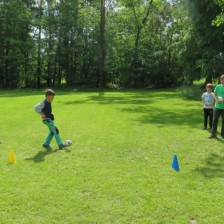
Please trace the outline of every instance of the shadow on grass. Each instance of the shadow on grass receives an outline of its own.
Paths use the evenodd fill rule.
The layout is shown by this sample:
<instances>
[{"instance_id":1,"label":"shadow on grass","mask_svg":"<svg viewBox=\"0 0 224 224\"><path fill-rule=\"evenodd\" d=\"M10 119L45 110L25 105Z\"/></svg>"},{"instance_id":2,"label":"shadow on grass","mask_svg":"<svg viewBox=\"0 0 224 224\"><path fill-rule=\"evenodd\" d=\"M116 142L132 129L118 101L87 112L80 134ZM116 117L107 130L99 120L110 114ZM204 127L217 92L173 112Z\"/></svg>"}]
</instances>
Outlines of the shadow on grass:
<instances>
[{"instance_id":1,"label":"shadow on grass","mask_svg":"<svg viewBox=\"0 0 224 224\"><path fill-rule=\"evenodd\" d=\"M144 89L124 89L120 90L104 89L103 90L94 88L64 88L66 89L60 88L52 88L56 91L56 95L65 95L77 93L77 94L88 93L94 93L98 94L98 96L90 97L87 101L91 100L95 100L106 103L111 103L108 97L106 97L107 93L111 93L112 92L117 93L132 94L134 99L135 98L137 93L141 98L145 96L146 97L147 97L152 94L152 95L157 94L161 94L164 96L169 96L169 94L176 94L176 96L184 98L190 100L200 100L202 93L206 91L202 89L200 85L194 85L192 86L182 86L178 88L174 89L152 89L148 90ZM39 89L16 89L8 90L0 89L0 97L21 97L33 95L43 95L44 98L44 96L46 88L43 88ZM72 103L83 103L80 101L75 101Z\"/></svg>"},{"instance_id":2,"label":"shadow on grass","mask_svg":"<svg viewBox=\"0 0 224 224\"><path fill-rule=\"evenodd\" d=\"M92 93L97 93L93 95L88 95L82 100L78 99L64 102L63 103L68 106L74 104L94 104L96 103L102 105L108 104L121 105L130 105L130 108L118 109L123 112L132 113L140 113L136 121L147 124L148 123L152 123L160 125L170 124L177 125L189 125L193 127L197 126L202 120L202 113L195 109L190 109L191 105L190 106L189 101L196 101L201 101L201 95L203 91L198 85L190 87L181 87L178 89L167 89L145 90L124 90L110 91L108 90L104 91L100 90L90 91ZM7 96L14 97L14 96L33 95L39 94L42 90L39 92L30 90L24 91L14 90L16 91L1 91L3 97ZM69 90L60 90L58 95L68 94L76 92L79 94L87 91L81 90L83 91L67 89ZM185 103L180 101L170 107L168 103L170 99L178 99L188 101L186 105ZM161 102L161 104L167 104L167 108L153 107L151 106L156 102ZM196 107L193 102L192 102L192 108ZM115 95L110 95L111 92L115 93Z\"/></svg>"},{"instance_id":3,"label":"shadow on grass","mask_svg":"<svg viewBox=\"0 0 224 224\"><path fill-rule=\"evenodd\" d=\"M42 150L37 153L37 154L32 157L28 158L25 158L25 160L31 160L35 162L36 163L43 162L45 161L45 157L50 154L55 153L59 151L71 152L71 150L69 149L57 150L59 149L54 150L48 149L44 151L42 151Z\"/></svg>"},{"instance_id":4,"label":"shadow on grass","mask_svg":"<svg viewBox=\"0 0 224 224\"><path fill-rule=\"evenodd\" d=\"M38 95L45 97L45 90L48 88L43 88L41 89L16 89L8 90L0 89L0 98L3 98L7 97L12 98L18 97L33 96L40 96ZM53 89L56 93L56 97L58 95L67 95L75 92L77 92L69 88L60 90L62 89L53 88Z\"/></svg>"},{"instance_id":5,"label":"shadow on grass","mask_svg":"<svg viewBox=\"0 0 224 224\"><path fill-rule=\"evenodd\" d=\"M224 156L220 156L220 155L214 153L210 153L210 154L206 160L205 161L205 165L204 167L196 168L195 171L198 172L204 176L204 177L209 178L219 177L220 178L224 178Z\"/></svg>"},{"instance_id":6,"label":"shadow on grass","mask_svg":"<svg viewBox=\"0 0 224 224\"><path fill-rule=\"evenodd\" d=\"M42 162L45 161L45 157L50 154L57 152L59 150L54 150L48 149L44 151L39 151L37 154L30 158L25 158L25 160L32 160L36 163Z\"/></svg>"},{"instance_id":7,"label":"shadow on grass","mask_svg":"<svg viewBox=\"0 0 224 224\"><path fill-rule=\"evenodd\" d=\"M133 120L144 124L157 124L158 126L171 125L178 126L183 125L187 125L193 127L198 127L202 121L202 113L201 113L196 109L190 109L186 110L186 109L181 110L181 109L176 110L172 110L155 108L151 107L150 109L146 109L145 107L140 107L136 108L129 108L119 109L122 111L134 113L138 113L141 115L136 119Z\"/></svg>"},{"instance_id":8,"label":"shadow on grass","mask_svg":"<svg viewBox=\"0 0 224 224\"><path fill-rule=\"evenodd\" d=\"M194 100L190 97L194 95L194 92L190 95L189 93L183 94L179 91L173 90L152 90L146 91L133 91L127 92L118 96L113 96L105 94L100 96L87 96L84 100L80 100L68 101L64 103L65 105L78 104L98 104L103 105L107 104L120 105L130 105L130 107L118 108L121 112L130 113L134 113L138 114L137 119L133 120L141 123L146 124L169 125L188 125L192 127L196 127L202 123L202 110L195 109L195 102L190 103L188 102ZM157 102L161 102L161 107L152 105ZM198 96L193 99L199 101L200 103L201 95L198 99ZM170 98L172 105L168 104ZM171 101L176 99L180 99L180 101ZM186 101L188 103L183 103Z\"/></svg>"},{"instance_id":9,"label":"shadow on grass","mask_svg":"<svg viewBox=\"0 0 224 224\"><path fill-rule=\"evenodd\" d=\"M107 94L110 92L105 92L102 94L91 96L87 96L85 99L81 100L77 100L67 101L63 104L67 105L76 104L96 103L104 105L107 104L119 104L117 105L123 104L127 105L128 104L135 104L137 105L150 104L156 101L161 100L172 98L181 98L182 94L173 89L165 90L160 89L162 90L136 90L122 91L112 92L116 94L116 93L120 94L119 96L115 95L111 95Z\"/></svg>"},{"instance_id":10,"label":"shadow on grass","mask_svg":"<svg viewBox=\"0 0 224 224\"><path fill-rule=\"evenodd\" d=\"M141 99L144 97L139 97L139 100L136 96L131 99L127 97L120 97L114 96L110 97L98 96L90 96L89 98L88 96L86 100L81 100L69 101L65 102L66 105L77 104L83 104L90 103L88 104L94 103L103 104L101 105L110 104L121 104L125 105L126 104L147 104L152 103L155 101L152 99Z\"/></svg>"},{"instance_id":11,"label":"shadow on grass","mask_svg":"<svg viewBox=\"0 0 224 224\"><path fill-rule=\"evenodd\" d=\"M15 89L13 90L0 90L0 98L11 97L9 98L14 97L12 98L17 97L32 96L39 95L43 95L44 98L44 91L40 90L40 91L30 89L26 90Z\"/></svg>"}]
</instances>

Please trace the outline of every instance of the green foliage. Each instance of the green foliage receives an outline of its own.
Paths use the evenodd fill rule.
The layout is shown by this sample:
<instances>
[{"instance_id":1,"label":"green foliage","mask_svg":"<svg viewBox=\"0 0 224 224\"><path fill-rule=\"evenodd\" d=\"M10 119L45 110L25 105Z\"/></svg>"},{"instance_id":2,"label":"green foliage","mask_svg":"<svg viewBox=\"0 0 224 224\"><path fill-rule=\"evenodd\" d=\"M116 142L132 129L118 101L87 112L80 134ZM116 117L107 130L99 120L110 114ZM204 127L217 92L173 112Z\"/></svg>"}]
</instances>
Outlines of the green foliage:
<instances>
[{"instance_id":1,"label":"green foliage","mask_svg":"<svg viewBox=\"0 0 224 224\"><path fill-rule=\"evenodd\" d=\"M224 7L224 2L221 0L216 0L215 2L219 5L222 10L216 17L213 22L214 25L218 26L222 26L224 23L224 15L223 11Z\"/></svg>"},{"instance_id":2,"label":"green foliage","mask_svg":"<svg viewBox=\"0 0 224 224\"><path fill-rule=\"evenodd\" d=\"M32 69L30 66L31 61L30 56L32 57L31 52L33 47L33 43L29 35L31 31L31 25L32 15L23 3L22 1L15 1L13 0L6 3L0 5L0 13L1 15L0 20L1 28L0 32L1 40L0 47L1 51L0 60L1 73L0 80L0 85L7 87L7 86L16 87L19 83L25 81L20 77L26 77Z\"/></svg>"},{"instance_id":3,"label":"green foliage","mask_svg":"<svg viewBox=\"0 0 224 224\"><path fill-rule=\"evenodd\" d=\"M31 1L16 0L6 1L2 0L0 6L0 52L0 87L33 87L61 85L64 79L67 86L99 86L101 76L105 77L107 83L111 83L123 87L156 87L169 87L183 84L190 84L203 77L207 79L217 78L223 71L223 37L222 16L223 2L216 0L197 1L177 0L170 1L158 0L121 0L113 1L105 0L105 22L103 40L102 35L101 17L102 13L101 1L72 0L62 1L51 0Z\"/></svg>"},{"instance_id":4,"label":"green foliage","mask_svg":"<svg viewBox=\"0 0 224 224\"><path fill-rule=\"evenodd\" d=\"M221 28L216 27L212 25L214 19L220 12L220 8L215 1L185 1L189 9L189 16L190 28L187 33L186 40L187 46L186 50L182 56L186 59L186 67L189 68L186 76L191 78L191 82L197 78L206 77L206 80L211 80L212 77L215 78L221 74L222 74L223 66L222 54L223 50L223 32Z\"/></svg>"}]
</instances>

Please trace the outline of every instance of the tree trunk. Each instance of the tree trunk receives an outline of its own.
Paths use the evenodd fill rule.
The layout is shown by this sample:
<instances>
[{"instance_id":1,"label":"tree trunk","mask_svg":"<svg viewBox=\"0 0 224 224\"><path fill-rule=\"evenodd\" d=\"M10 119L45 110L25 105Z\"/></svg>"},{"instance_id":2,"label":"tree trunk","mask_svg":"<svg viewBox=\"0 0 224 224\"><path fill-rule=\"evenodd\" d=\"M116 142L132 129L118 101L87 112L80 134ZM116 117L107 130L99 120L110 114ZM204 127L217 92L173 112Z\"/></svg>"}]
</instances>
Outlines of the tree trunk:
<instances>
[{"instance_id":1,"label":"tree trunk","mask_svg":"<svg viewBox=\"0 0 224 224\"><path fill-rule=\"evenodd\" d=\"M139 79L140 74L136 74L136 68L137 70L140 66L141 68L141 63L139 60L139 45L141 36L141 32L147 21L151 8L151 6L153 2L153 0L151 0L148 6L148 8L145 16L141 22L140 24L138 21L138 20L136 12L134 5L132 5L132 8L133 10L136 23L137 31L136 35L135 44L134 50L133 59L131 63L131 69L134 75L134 80L133 78L134 83L134 87L143 87L144 85L144 78L141 78Z\"/></svg>"},{"instance_id":2,"label":"tree trunk","mask_svg":"<svg viewBox=\"0 0 224 224\"><path fill-rule=\"evenodd\" d=\"M41 24L42 14L42 0L40 1L39 10L39 20L40 26L39 24L38 40L38 51L37 66L37 72L36 87L39 88L40 88L40 84L41 72L41 36L42 28Z\"/></svg>"},{"instance_id":3,"label":"tree trunk","mask_svg":"<svg viewBox=\"0 0 224 224\"><path fill-rule=\"evenodd\" d=\"M105 0L101 0L101 11L100 28L100 53L99 57L100 61L99 60L100 82L100 87L103 88L105 87L106 80L104 68L105 60Z\"/></svg>"}]
</instances>

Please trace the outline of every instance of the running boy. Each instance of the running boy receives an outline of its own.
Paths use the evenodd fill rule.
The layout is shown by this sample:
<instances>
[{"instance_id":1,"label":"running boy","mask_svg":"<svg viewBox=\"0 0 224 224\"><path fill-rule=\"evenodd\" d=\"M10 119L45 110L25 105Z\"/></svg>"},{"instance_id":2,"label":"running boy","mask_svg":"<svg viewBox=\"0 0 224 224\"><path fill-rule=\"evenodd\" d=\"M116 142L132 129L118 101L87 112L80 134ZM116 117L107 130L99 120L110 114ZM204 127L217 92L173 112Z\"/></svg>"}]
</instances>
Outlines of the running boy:
<instances>
[{"instance_id":1,"label":"running boy","mask_svg":"<svg viewBox=\"0 0 224 224\"><path fill-rule=\"evenodd\" d=\"M49 131L49 133L46 138L42 146L46 148L49 148L50 146L50 142L54 136L58 145L59 149L64 149L62 148L69 146L65 144L64 145L59 135L59 131L57 127L55 126L54 121L54 116L52 113L52 109L51 104L54 99L55 93L52 89L47 89L45 92L45 97L47 97L38 104L34 106L36 107L34 108L37 113L40 114L44 124L48 127Z\"/></svg>"},{"instance_id":2,"label":"running boy","mask_svg":"<svg viewBox=\"0 0 224 224\"><path fill-rule=\"evenodd\" d=\"M203 109L204 113L204 129L207 129L207 125L208 119L209 117L209 128L212 129L213 117L213 107L215 102L214 93L212 91L212 87L213 87L211 83L208 83L206 86L206 93L205 91L202 95L202 100L204 107Z\"/></svg>"},{"instance_id":3,"label":"running boy","mask_svg":"<svg viewBox=\"0 0 224 224\"><path fill-rule=\"evenodd\" d=\"M212 135L208 138L215 138L217 137L217 133L218 121L221 114L222 119L221 136L223 139L224 137L224 73L222 76L221 74L220 80L221 84L219 84L215 87L214 92L215 101L214 118L213 122Z\"/></svg>"}]
</instances>

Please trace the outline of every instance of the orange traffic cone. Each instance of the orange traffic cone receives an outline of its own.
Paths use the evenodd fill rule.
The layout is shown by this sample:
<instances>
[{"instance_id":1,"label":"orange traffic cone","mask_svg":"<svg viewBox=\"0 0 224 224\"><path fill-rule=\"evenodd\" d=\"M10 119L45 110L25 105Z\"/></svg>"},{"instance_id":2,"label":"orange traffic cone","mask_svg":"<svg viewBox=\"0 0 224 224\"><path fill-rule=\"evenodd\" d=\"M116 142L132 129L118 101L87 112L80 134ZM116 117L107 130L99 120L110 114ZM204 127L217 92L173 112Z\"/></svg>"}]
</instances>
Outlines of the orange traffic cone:
<instances>
[{"instance_id":1,"label":"orange traffic cone","mask_svg":"<svg viewBox=\"0 0 224 224\"><path fill-rule=\"evenodd\" d=\"M14 154L12 150L10 150L9 153L9 163L16 163L16 160Z\"/></svg>"}]
</instances>

